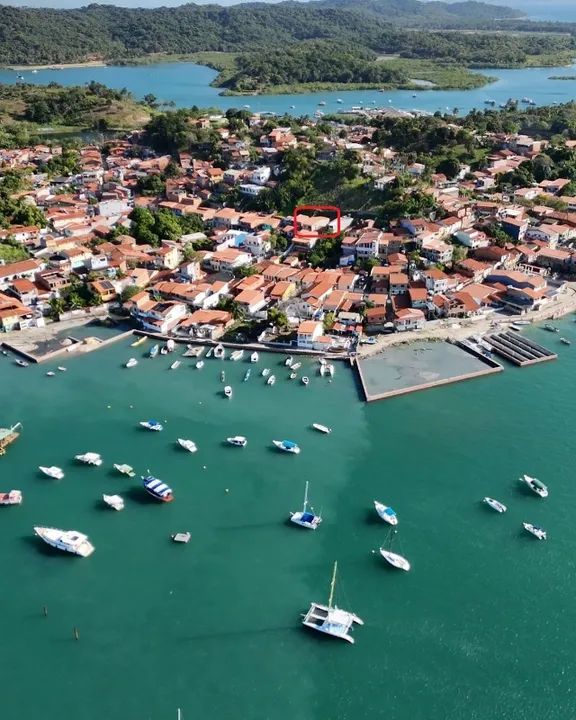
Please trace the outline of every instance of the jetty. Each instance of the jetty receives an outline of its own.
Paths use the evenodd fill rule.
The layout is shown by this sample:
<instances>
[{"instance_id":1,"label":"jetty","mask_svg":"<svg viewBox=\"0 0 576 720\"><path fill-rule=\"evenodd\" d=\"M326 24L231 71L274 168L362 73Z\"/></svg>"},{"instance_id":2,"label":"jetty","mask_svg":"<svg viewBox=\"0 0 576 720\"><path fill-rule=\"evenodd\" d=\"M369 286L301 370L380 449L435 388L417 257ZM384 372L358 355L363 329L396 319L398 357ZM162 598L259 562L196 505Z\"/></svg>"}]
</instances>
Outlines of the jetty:
<instances>
[{"instance_id":1,"label":"jetty","mask_svg":"<svg viewBox=\"0 0 576 720\"><path fill-rule=\"evenodd\" d=\"M22 427L21 423L17 423L9 428L0 428L0 456L5 455L7 447L19 437Z\"/></svg>"},{"instance_id":2,"label":"jetty","mask_svg":"<svg viewBox=\"0 0 576 720\"><path fill-rule=\"evenodd\" d=\"M502 332L486 336L485 339L492 347L494 353L514 364L521 367L534 364L557 359L557 354L546 348L523 336L516 332Z\"/></svg>"}]
</instances>

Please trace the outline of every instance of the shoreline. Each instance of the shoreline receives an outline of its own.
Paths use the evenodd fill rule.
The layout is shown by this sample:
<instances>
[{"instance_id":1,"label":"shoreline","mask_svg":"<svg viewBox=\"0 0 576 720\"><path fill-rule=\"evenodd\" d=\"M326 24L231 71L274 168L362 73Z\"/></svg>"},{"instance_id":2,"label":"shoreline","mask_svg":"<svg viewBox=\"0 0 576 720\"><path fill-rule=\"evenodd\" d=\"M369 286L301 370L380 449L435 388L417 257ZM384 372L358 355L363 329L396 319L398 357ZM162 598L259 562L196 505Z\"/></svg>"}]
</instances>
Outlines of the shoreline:
<instances>
[{"instance_id":1,"label":"shoreline","mask_svg":"<svg viewBox=\"0 0 576 720\"><path fill-rule=\"evenodd\" d=\"M98 61L90 61L74 63L63 63L39 65L1 65L0 68L17 72L30 71L74 69L96 67L107 67L108 63L104 61Z\"/></svg>"}]
</instances>

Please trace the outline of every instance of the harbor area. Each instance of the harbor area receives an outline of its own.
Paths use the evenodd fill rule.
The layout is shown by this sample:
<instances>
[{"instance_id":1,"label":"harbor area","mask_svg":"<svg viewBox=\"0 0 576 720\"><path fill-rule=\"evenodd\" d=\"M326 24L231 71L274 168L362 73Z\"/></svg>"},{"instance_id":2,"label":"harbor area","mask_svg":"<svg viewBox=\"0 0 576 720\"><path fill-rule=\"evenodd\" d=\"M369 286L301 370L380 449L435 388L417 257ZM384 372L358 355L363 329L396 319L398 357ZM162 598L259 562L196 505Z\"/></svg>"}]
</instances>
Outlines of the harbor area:
<instances>
[{"instance_id":1,"label":"harbor area","mask_svg":"<svg viewBox=\"0 0 576 720\"><path fill-rule=\"evenodd\" d=\"M406 345L390 347L384 352L366 359L358 360L356 364L360 381L366 401L371 402L496 373L503 370L500 364L489 358L469 351L451 343L438 341L417 341Z\"/></svg>"},{"instance_id":2,"label":"harbor area","mask_svg":"<svg viewBox=\"0 0 576 720\"><path fill-rule=\"evenodd\" d=\"M548 349L521 335L517 332L503 332L489 335L485 338L491 347L494 353L514 364L521 367L534 364L557 359L557 354Z\"/></svg>"}]
</instances>

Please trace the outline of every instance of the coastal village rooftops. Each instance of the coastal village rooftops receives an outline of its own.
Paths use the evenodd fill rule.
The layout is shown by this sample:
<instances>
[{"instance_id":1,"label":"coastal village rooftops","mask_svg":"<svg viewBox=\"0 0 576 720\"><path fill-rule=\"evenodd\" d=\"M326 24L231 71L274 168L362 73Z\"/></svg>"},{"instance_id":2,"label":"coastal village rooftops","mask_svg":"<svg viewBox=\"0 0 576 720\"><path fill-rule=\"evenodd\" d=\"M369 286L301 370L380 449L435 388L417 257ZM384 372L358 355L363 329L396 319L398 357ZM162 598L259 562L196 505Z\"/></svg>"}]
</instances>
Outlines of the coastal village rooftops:
<instances>
[{"instance_id":1,"label":"coastal village rooftops","mask_svg":"<svg viewBox=\"0 0 576 720\"><path fill-rule=\"evenodd\" d=\"M0 278L7 277L24 273L31 273L40 269L42 266L37 260L33 259L24 260L4 265L0 265Z\"/></svg>"}]
</instances>

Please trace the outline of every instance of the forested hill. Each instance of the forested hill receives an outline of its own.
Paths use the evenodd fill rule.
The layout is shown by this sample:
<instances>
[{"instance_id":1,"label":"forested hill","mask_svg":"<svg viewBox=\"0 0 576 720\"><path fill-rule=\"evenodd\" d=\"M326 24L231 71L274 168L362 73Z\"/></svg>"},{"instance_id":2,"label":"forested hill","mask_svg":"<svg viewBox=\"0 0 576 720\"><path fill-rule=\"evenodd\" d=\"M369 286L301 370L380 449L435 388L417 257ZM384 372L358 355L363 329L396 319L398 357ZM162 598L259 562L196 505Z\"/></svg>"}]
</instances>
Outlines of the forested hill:
<instances>
[{"instance_id":1,"label":"forested hill","mask_svg":"<svg viewBox=\"0 0 576 720\"><path fill-rule=\"evenodd\" d=\"M478 28L485 24L503 20L513 20L523 18L525 14L520 11L503 6L473 1L451 3L441 2L422 2L418 0L318 0L318 4L327 7L351 10L378 17L388 22L405 26L416 27L429 27L451 29L462 27Z\"/></svg>"},{"instance_id":2,"label":"forested hill","mask_svg":"<svg viewBox=\"0 0 576 720\"><path fill-rule=\"evenodd\" d=\"M487 22L486 13L495 18L516 13L507 9L480 3L423 3L413 0L319 0L306 3L286 2L273 5L261 3L228 7L189 4L171 8L164 7L149 9L106 6L94 4L80 9L63 10L0 6L0 64L31 64L75 62L90 59L119 59L155 53L180 54L202 51L242 51L274 47L303 40L329 40L379 51L395 51L402 46L397 34L404 32L387 21L411 25L442 26L442 16L447 27L457 22Z\"/></svg>"}]
</instances>

